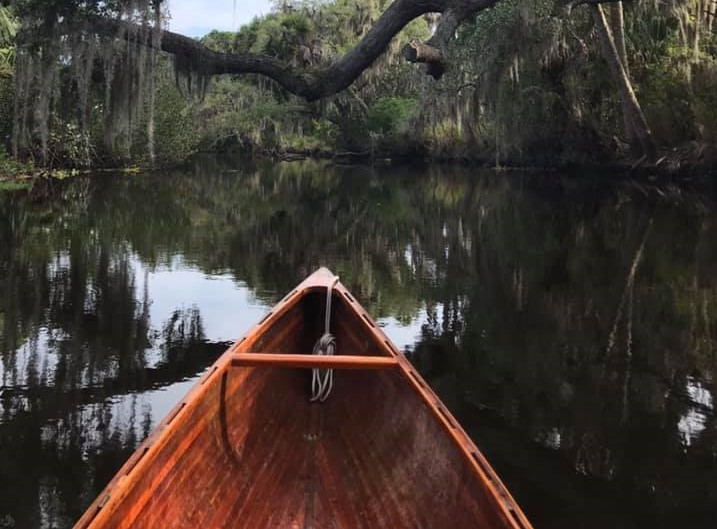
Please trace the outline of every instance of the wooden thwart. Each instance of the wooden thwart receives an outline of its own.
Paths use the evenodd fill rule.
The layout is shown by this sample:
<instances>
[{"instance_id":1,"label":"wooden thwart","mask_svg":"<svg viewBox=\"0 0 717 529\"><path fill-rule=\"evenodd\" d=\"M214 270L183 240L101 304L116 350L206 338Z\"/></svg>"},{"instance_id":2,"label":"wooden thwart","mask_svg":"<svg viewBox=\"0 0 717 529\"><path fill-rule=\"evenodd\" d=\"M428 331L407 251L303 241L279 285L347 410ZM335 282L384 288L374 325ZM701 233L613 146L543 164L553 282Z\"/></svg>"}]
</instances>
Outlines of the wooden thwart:
<instances>
[{"instance_id":1,"label":"wooden thwart","mask_svg":"<svg viewBox=\"0 0 717 529\"><path fill-rule=\"evenodd\" d=\"M307 354L287 354L241 353L234 357L231 362L232 366L307 368L337 369L372 370L397 368L398 364L397 359L390 357L343 355L327 356Z\"/></svg>"}]
</instances>

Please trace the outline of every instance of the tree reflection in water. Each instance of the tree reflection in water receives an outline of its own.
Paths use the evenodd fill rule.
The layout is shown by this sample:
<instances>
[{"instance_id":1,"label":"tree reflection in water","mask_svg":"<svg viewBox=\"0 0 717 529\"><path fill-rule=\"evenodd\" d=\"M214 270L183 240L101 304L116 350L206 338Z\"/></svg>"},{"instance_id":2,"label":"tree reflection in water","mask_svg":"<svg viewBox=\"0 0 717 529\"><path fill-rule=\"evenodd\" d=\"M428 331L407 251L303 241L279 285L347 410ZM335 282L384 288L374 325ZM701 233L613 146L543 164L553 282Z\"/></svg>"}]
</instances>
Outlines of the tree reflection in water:
<instances>
[{"instance_id":1,"label":"tree reflection in water","mask_svg":"<svg viewBox=\"0 0 717 529\"><path fill-rule=\"evenodd\" d=\"M234 309L252 318L319 265L330 266L373 314L384 323L492 461L538 527L677 527L689 518L691 527L709 527L717 511L714 396L717 216L708 191L585 178L481 174L453 169L396 169L338 168L318 163L261 164L205 158L184 171L142 176L98 176L36 186L33 191L0 195L0 371L3 387L0 406L0 527L68 527L171 404L242 329L243 322L222 315ZM236 291L236 297L216 298L212 291ZM226 319L232 331L218 330L217 323Z\"/></svg>"}]
</instances>

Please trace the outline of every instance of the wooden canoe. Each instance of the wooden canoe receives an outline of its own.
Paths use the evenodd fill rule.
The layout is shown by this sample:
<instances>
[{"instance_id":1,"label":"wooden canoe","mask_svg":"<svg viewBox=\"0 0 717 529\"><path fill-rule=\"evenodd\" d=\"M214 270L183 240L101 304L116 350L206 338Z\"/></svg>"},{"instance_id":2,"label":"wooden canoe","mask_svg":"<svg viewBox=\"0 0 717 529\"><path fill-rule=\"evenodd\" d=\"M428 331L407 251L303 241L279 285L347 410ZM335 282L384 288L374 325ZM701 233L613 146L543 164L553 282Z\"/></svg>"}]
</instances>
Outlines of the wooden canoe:
<instances>
[{"instance_id":1,"label":"wooden canoe","mask_svg":"<svg viewBox=\"0 0 717 529\"><path fill-rule=\"evenodd\" d=\"M323 267L294 289L247 334L226 351L133 454L77 523L75 529L125 528L148 529L200 528L295 529L430 529L495 528L530 529L529 522L478 449L408 361L402 356L341 283L335 285L332 296L331 329L338 343L337 357L309 355L322 332L327 289L333 282L333 274ZM312 367L335 368L334 388L324 403L309 403L309 385Z\"/></svg>"}]
</instances>

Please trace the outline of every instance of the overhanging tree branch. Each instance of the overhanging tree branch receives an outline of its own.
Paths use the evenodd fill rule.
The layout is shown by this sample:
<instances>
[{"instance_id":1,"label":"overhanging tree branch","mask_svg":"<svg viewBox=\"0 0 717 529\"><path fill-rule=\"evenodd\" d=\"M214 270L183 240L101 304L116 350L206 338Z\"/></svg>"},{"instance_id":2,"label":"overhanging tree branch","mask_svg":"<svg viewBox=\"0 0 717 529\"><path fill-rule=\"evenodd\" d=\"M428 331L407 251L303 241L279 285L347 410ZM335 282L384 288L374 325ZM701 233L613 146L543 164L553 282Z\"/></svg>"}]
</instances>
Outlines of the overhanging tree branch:
<instances>
[{"instance_id":1,"label":"overhanging tree branch","mask_svg":"<svg viewBox=\"0 0 717 529\"><path fill-rule=\"evenodd\" d=\"M427 42L419 45L430 54L416 53L413 57L403 51L408 61L428 64L427 72L435 78L440 78L446 66L446 48L461 23L478 12L495 4L499 0L395 0L381 15L357 45L336 62L323 68L303 69L294 67L273 57L262 55L220 53L210 49L194 39L168 31L162 31L161 49L181 59L201 75L242 74L259 74L272 79L290 92L311 101L340 92L345 89L379 58L396 34L414 19L428 13L442 13L434 34ZM107 34L117 33L124 21L105 19L95 19L92 24L98 31Z\"/></svg>"},{"instance_id":2,"label":"overhanging tree branch","mask_svg":"<svg viewBox=\"0 0 717 529\"><path fill-rule=\"evenodd\" d=\"M212 50L194 39L169 31L163 31L160 45L162 50L181 59L194 70L203 75L240 74L258 74L270 78L292 93L311 101L340 92L345 89L384 52L395 35L414 19L427 13L444 11L458 0L395 0L381 15L356 46L337 61L325 67L301 69L270 56L263 55L222 53ZM100 18L93 20L93 27L99 32L106 34L118 33L124 21Z\"/></svg>"}]
</instances>

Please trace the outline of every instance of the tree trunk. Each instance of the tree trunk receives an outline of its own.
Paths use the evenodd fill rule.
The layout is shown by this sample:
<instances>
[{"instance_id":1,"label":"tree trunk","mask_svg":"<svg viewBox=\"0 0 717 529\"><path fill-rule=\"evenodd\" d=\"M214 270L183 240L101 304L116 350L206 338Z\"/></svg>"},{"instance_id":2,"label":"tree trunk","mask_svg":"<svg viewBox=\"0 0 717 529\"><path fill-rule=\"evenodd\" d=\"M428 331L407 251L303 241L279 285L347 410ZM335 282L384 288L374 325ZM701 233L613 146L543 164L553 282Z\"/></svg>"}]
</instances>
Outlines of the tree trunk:
<instances>
[{"instance_id":1,"label":"tree trunk","mask_svg":"<svg viewBox=\"0 0 717 529\"><path fill-rule=\"evenodd\" d=\"M624 23L624 11L622 1L614 3L610 5L611 14L611 24L618 55L624 67L626 75L630 78L629 64L627 56Z\"/></svg>"},{"instance_id":2,"label":"tree trunk","mask_svg":"<svg viewBox=\"0 0 717 529\"><path fill-rule=\"evenodd\" d=\"M650 161L655 161L657 156L656 148L653 137L630 80L620 58L614 38L606 19L604 11L600 5L592 4L589 5L597 30L602 54L608 65L611 76L615 84L622 103L624 114L627 118L638 141L643 155Z\"/></svg>"},{"instance_id":3,"label":"tree trunk","mask_svg":"<svg viewBox=\"0 0 717 529\"><path fill-rule=\"evenodd\" d=\"M626 46L624 24L624 11L622 2L617 2L610 5L610 20L618 55L629 80L630 78L630 72ZM629 112L622 98L621 103L623 115L623 128L625 136L633 152L639 152L640 146L639 141L628 116Z\"/></svg>"}]
</instances>

